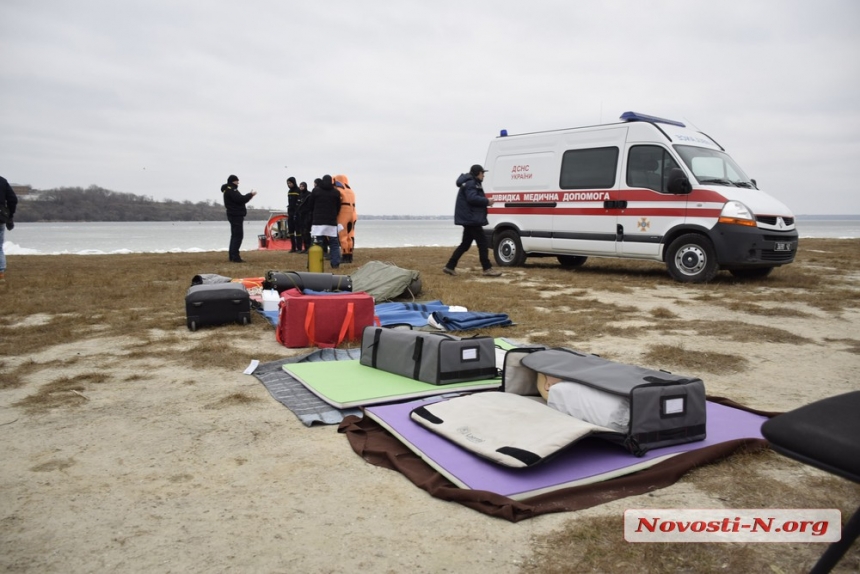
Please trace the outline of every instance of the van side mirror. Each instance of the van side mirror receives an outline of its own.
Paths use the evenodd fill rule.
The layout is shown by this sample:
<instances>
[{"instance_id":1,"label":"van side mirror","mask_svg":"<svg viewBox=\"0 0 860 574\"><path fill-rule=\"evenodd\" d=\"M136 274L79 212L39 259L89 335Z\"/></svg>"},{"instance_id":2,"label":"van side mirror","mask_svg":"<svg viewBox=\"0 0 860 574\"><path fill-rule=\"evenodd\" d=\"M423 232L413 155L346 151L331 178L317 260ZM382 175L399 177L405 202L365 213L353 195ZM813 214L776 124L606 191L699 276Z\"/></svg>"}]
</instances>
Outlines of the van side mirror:
<instances>
[{"instance_id":1,"label":"van side mirror","mask_svg":"<svg viewBox=\"0 0 860 574\"><path fill-rule=\"evenodd\" d=\"M757 183L755 179L751 179L751 182L754 188L757 189L758 189Z\"/></svg>"},{"instance_id":2,"label":"van side mirror","mask_svg":"<svg viewBox=\"0 0 860 574\"><path fill-rule=\"evenodd\" d=\"M682 170L678 168L674 168L669 173L667 184L667 190L673 194L690 194L692 190L690 182Z\"/></svg>"}]
</instances>

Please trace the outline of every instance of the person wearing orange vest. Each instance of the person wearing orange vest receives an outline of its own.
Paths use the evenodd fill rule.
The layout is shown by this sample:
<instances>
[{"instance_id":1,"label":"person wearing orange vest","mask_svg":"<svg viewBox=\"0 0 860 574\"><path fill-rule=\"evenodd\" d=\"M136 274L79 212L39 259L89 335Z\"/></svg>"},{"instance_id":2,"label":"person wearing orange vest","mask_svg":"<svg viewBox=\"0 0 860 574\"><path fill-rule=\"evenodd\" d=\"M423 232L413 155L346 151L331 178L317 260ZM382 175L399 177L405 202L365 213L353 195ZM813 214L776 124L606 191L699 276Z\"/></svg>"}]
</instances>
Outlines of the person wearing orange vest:
<instances>
[{"instance_id":1,"label":"person wearing orange vest","mask_svg":"<svg viewBox=\"0 0 860 574\"><path fill-rule=\"evenodd\" d=\"M355 194L349 183L347 176L342 174L333 176L333 181L341 196L341 208L338 215L338 223L340 227L339 234L339 241L341 248L341 261L344 263L352 263L355 239L355 228L357 221L357 214L355 200Z\"/></svg>"}]
</instances>

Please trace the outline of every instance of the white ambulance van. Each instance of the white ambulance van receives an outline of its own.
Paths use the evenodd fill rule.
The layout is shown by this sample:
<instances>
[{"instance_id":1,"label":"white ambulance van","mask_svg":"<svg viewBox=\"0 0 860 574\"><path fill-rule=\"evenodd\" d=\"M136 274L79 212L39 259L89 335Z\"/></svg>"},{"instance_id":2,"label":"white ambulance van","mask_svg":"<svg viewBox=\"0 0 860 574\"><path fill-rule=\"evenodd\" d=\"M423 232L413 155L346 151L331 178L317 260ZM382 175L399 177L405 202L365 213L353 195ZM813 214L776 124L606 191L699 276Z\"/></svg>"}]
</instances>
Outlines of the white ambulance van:
<instances>
[{"instance_id":1,"label":"white ambulance van","mask_svg":"<svg viewBox=\"0 0 860 574\"><path fill-rule=\"evenodd\" d=\"M612 257L665 262L672 277L681 282L708 282L723 268L738 277L764 277L775 267L793 262L799 240L793 214L784 204L760 190L718 143L704 133L687 128L683 123L626 111L619 123L508 136L506 130L490 143L485 165L489 172L483 183L485 195L495 201L488 211L489 226L485 227L498 266L521 266L528 257L555 256L563 266L580 267L588 257Z\"/></svg>"}]
</instances>

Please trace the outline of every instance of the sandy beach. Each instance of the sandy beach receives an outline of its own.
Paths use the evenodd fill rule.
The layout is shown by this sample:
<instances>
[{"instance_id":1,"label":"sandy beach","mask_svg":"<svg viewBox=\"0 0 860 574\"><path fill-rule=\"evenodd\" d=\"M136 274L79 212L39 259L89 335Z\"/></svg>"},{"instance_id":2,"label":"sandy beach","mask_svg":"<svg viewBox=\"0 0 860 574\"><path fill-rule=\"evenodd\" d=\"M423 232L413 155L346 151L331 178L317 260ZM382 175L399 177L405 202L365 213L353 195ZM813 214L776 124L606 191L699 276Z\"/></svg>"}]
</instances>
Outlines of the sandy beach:
<instances>
[{"instance_id":1,"label":"sandy beach","mask_svg":"<svg viewBox=\"0 0 860 574\"><path fill-rule=\"evenodd\" d=\"M364 463L334 426L305 427L252 376L241 373L252 359L268 361L309 351L280 347L271 327L258 318L250 325L187 331L182 298L191 276L202 271L255 276L267 269L299 268L285 254L250 253L242 268L229 268L224 254L70 257L10 256L7 283L0 292L0 453L0 569L9 572L530 572L559 571L541 543L571 527L620 517L627 507L717 508L769 502L764 495L778 483L807 507L842 505L845 513L857 506L860 488L767 452L748 459L744 483L736 485L737 464L726 461L687 475L670 487L577 512L546 515L514 524L429 496L399 474ZM374 258L421 271L424 289L420 298L510 314L518 326L489 335L577 348L623 362L686 372L703 378L708 392L763 410L782 411L860 387L860 251L857 240L803 241L797 262L760 281L741 283L724 274L709 285L678 285L657 264L588 264L578 271L562 270L550 263L509 269L498 280L480 277L474 250L463 260L461 277L450 278L440 272L449 248L357 250L353 269ZM820 545L760 545L752 550L780 572L802 571L824 548ZM732 571L720 559L737 551L736 545L715 545L716 565L700 571ZM654 361L668 348L680 352L682 365ZM860 563L858 545L837 571L853 571ZM577 325L584 313L603 324L599 329ZM699 571L681 562L676 570L661 565L659 571ZM568 328L539 318L562 318L569 314ZM786 500L771 498L770 507L783 507ZM651 547L647 552L668 553L670 548ZM617 548L628 546L617 532ZM835 288L834 302L822 303Z\"/></svg>"}]
</instances>

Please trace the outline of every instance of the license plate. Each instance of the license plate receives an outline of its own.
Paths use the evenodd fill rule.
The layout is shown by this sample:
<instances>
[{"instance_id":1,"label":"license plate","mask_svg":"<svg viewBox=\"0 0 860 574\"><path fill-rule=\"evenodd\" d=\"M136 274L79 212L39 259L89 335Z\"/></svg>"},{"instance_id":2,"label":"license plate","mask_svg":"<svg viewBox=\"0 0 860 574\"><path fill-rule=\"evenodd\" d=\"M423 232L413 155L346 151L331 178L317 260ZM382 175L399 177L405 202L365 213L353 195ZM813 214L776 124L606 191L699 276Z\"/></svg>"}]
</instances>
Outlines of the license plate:
<instances>
[{"instance_id":1,"label":"license plate","mask_svg":"<svg viewBox=\"0 0 860 574\"><path fill-rule=\"evenodd\" d=\"M774 251L792 251L793 247L793 243L788 242L790 243L775 243Z\"/></svg>"}]
</instances>

